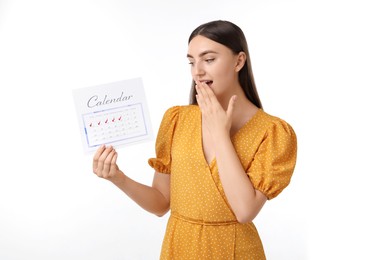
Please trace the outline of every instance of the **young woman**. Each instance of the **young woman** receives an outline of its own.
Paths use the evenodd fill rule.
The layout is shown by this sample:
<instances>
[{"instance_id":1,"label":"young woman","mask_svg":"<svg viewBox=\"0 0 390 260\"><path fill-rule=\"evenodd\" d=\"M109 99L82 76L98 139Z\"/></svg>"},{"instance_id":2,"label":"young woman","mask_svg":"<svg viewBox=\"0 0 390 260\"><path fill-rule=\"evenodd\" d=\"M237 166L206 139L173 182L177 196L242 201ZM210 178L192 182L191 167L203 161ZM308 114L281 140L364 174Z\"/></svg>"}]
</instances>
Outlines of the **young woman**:
<instances>
[{"instance_id":1,"label":"young woman","mask_svg":"<svg viewBox=\"0 0 390 260\"><path fill-rule=\"evenodd\" d=\"M116 163L118 155L113 147L101 146L94 156L93 167L94 174L111 181L144 209L159 216L171 211L161 252L161 259L265 259L264 251L257 231L252 221L257 215L267 200L274 198L289 184L296 163L297 145L296 135L290 125L281 119L264 112L256 90L245 36L239 27L229 21L214 21L202 25L195 29L189 39L187 56L190 64L193 82L191 92L190 106L175 106L167 110L162 120L156 142L156 158L149 159L149 164L155 171L152 187L135 182L124 174Z\"/></svg>"}]
</instances>

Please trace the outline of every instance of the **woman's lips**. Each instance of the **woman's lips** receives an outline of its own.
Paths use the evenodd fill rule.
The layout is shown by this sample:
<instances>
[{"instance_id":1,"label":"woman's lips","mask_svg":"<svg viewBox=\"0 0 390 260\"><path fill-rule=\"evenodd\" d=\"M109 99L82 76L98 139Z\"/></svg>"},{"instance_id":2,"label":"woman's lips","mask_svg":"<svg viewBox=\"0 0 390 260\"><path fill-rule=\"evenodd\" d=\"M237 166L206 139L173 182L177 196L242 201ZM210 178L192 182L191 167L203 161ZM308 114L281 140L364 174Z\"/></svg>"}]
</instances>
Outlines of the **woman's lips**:
<instances>
[{"instance_id":1,"label":"woman's lips","mask_svg":"<svg viewBox=\"0 0 390 260\"><path fill-rule=\"evenodd\" d=\"M205 81L205 83L209 86L211 86L213 82L214 81L208 80L210 81Z\"/></svg>"},{"instance_id":2,"label":"woman's lips","mask_svg":"<svg viewBox=\"0 0 390 260\"><path fill-rule=\"evenodd\" d=\"M213 81L211 80L202 80L198 82L203 83L204 83L208 85L210 87L212 85Z\"/></svg>"}]
</instances>

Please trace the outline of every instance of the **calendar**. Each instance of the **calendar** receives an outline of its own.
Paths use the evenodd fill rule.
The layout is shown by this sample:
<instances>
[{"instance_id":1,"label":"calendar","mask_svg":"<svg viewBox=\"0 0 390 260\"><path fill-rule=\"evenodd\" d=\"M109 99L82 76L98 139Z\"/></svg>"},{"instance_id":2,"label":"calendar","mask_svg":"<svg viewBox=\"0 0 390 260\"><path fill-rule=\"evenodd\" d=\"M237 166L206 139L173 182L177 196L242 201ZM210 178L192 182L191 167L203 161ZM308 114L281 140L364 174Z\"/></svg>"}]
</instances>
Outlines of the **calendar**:
<instances>
[{"instance_id":1,"label":"calendar","mask_svg":"<svg viewBox=\"0 0 390 260\"><path fill-rule=\"evenodd\" d=\"M85 152L90 152L94 151L103 144L112 145L116 147L141 141L151 140L152 136L151 125L145 95L141 78L134 79L85 88L77 89L73 91L77 114L79 119L80 131Z\"/></svg>"}]
</instances>

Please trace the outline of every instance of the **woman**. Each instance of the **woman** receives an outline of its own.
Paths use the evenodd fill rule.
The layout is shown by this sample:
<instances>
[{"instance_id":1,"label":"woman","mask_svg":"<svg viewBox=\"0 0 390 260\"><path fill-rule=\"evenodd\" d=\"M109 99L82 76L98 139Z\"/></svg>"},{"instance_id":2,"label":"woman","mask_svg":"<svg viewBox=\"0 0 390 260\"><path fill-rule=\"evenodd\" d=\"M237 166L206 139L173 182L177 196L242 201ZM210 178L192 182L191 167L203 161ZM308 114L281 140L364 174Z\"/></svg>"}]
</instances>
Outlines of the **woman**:
<instances>
[{"instance_id":1,"label":"woman","mask_svg":"<svg viewBox=\"0 0 390 260\"><path fill-rule=\"evenodd\" d=\"M149 159L149 165L156 170L151 188L136 182L125 175L116 164L118 153L111 147L100 146L94 157L93 166L95 174L111 181L144 209L159 216L171 211L161 253L161 259L266 259L260 238L252 221L257 215L267 200L276 197L289 183L295 166L297 149L296 136L290 125L281 119L270 115L264 112L255 87L246 39L240 28L231 22L223 21L214 21L202 25L195 29L189 39L187 56L189 61L193 80L190 105L173 107L167 110L162 120L156 142L156 158Z\"/></svg>"}]
</instances>

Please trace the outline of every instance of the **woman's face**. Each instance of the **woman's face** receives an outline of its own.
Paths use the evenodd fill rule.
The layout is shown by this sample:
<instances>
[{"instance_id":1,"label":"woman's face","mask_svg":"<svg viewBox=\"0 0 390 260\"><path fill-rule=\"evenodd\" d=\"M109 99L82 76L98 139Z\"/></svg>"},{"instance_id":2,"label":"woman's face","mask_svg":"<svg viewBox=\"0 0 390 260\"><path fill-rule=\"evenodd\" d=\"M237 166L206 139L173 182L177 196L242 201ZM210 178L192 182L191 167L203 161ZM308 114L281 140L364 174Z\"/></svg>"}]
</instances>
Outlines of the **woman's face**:
<instances>
[{"instance_id":1,"label":"woman's face","mask_svg":"<svg viewBox=\"0 0 390 260\"><path fill-rule=\"evenodd\" d=\"M206 82L217 96L227 92L232 91L235 87L239 87L238 72L242 67L238 68L239 60L239 55L234 54L230 49L223 45L207 38L203 36L198 35L191 40L188 46L188 52L187 56L190 64L192 77L195 82Z\"/></svg>"}]
</instances>

